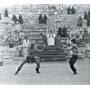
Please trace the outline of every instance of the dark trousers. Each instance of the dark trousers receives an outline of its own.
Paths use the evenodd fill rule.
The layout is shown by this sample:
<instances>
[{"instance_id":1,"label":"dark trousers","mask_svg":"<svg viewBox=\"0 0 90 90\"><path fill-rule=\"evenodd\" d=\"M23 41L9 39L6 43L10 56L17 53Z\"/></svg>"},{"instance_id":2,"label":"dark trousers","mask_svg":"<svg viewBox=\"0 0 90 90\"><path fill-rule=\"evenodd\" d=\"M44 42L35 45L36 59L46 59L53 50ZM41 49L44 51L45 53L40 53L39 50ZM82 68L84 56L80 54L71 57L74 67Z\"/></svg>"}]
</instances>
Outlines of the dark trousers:
<instances>
[{"instance_id":1,"label":"dark trousers","mask_svg":"<svg viewBox=\"0 0 90 90\"><path fill-rule=\"evenodd\" d=\"M40 65L40 61L39 61L33 57L27 57L26 60L24 60L18 68L16 72L15 73L16 76L20 70L21 70L24 65L24 64L28 63L28 64L32 63L36 63L36 73L41 73L39 71Z\"/></svg>"},{"instance_id":2,"label":"dark trousers","mask_svg":"<svg viewBox=\"0 0 90 90\"><path fill-rule=\"evenodd\" d=\"M72 57L71 57L69 62L71 70L75 73L76 73L76 69L74 65L78 57L77 55L72 55Z\"/></svg>"}]
</instances>

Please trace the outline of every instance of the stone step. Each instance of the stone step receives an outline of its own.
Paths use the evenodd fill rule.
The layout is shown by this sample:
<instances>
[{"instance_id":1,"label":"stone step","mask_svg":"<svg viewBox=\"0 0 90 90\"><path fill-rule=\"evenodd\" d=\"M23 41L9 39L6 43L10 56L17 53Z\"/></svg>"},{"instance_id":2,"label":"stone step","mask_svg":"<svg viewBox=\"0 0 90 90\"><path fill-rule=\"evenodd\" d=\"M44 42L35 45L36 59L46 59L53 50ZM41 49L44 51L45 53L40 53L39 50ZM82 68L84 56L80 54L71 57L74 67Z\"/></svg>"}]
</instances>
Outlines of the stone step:
<instances>
[{"instance_id":1,"label":"stone step","mask_svg":"<svg viewBox=\"0 0 90 90\"><path fill-rule=\"evenodd\" d=\"M59 51L61 50L45 50L41 52L33 50L29 52L31 53L29 54L36 54L49 55L60 55L61 53L61 55L65 54L64 50Z\"/></svg>"},{"instance_id":2,"label":"stone step","mask_svg":"<svg viewBox=\"0 0 90 90\"><path fill-rule=\"evenodd\" d=\"M41 53L43 54L41 55L60 55L61 54L62 55L66 53L63 51L45 51Z\"/></svg>"},{"instance_id":3,"label":"stone step","mask_svg":"<svg viewBox=\"0 0 90 90\"><path fill-rule=\"evenodd\" d=\"M57 61L66 61L68 59L66 58L43 58L45 59L41 58L41 62L46 61L44 62L48 62L51 61L49 62L54 61L54 62Z\"/></svg>"},{"instance_id":4,"label":"stone step","mask_svg":"<svg viewBox=\"0 0 90 90\"><path fill-rule=\"evenodd\" d=\"M48 46L43 50L45 51L40 52L33 50L32 50L30 54L35 55L41 56L39 57L43 60L41 61L62 61L66 60L66 55L63 49L62 43L60 48L58 48L55 46Z\"/></svg>"},{"instance_id":5,"label":"stone step","mask_svg":"<svg viewBox=\"0 0 90 90\"><path fill-rule=\"evenodd\" d=\"M51 50L52 52L52 50L61 51L63 50L63 46L59 47L47 47L43 50L49 50L47 51Z\"/></svg>"},{"instance_id":6,"label":"stone step","mask_svg":"<svg viewBox=\"0 0 90 90\"><path fill-rule=\"evenodd\" d=\"M46 61L51 61L55 60L59 61L62 60L60 61L66 60L66 54L65 53L59 54L61 53L54 54L48 53L50 54L46 53L47 54L40 53L39 55L38 51L36 54L35 52L31 55L38 55L40 58L45 60Z\"/></svg>"},{"instance_id":7,"label":"stone step","mask_svg":"<svg viewBox=\"0 0 90 90\"><path fill-rule=\"evenodd\" d=\"M65 58L65 55L40 55L41 58Z\"/></svg>"},{"instance_id":8,"label":"stone step","mask_svg":"<svg viewBox=\"0 0 90 90\"><path fill-rule=\"evenodd\" d=\"M63 50L63 46L62 46L59 48L58 48L54 46L49 46L44 49L46 50Z\"/></svg>"}]
</instances>

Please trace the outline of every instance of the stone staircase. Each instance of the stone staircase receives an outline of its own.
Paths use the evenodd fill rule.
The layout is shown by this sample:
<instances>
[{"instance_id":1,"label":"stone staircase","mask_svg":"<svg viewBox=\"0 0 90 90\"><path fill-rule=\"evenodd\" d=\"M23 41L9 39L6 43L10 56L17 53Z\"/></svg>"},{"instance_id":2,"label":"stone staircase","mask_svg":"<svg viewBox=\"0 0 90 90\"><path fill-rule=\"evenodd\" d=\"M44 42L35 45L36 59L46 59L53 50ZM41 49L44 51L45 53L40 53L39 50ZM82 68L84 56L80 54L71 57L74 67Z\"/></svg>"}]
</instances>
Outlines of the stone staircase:
<instances>
[{"instance_id":1,"label":"stone staircase","mask_svg":"<svg viewBox=\"0 0 90 90\"><path fill-rule=\"evenodd\" d=\"M31 51L31 55L38 55L41 59L41 61L65 61L66 59L66 55L62 47L58 49L56 46L47 46L43 51L39 53L38 51L33 50Z\"/></svg>"}]
</instances>

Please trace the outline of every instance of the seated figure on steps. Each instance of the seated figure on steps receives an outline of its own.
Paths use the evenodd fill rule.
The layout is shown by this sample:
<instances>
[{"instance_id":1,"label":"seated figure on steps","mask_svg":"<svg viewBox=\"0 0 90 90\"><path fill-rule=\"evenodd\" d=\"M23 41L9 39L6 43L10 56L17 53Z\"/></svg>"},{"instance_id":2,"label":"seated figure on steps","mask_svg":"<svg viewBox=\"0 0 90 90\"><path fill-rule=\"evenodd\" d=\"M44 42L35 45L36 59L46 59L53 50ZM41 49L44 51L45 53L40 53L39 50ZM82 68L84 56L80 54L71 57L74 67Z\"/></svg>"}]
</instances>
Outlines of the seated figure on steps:
<instances>
[{"instance_id":1,"label":"seated figure on steps","mask_svg":"<svg viewBox=\"0 0 90 90\"><path fill-rule=\"evenodd\" d=\"M62 47L61 42L61 37L58 33L55 38L55 46L58 50L59 49Z\"/></svg>"}]
</instances>

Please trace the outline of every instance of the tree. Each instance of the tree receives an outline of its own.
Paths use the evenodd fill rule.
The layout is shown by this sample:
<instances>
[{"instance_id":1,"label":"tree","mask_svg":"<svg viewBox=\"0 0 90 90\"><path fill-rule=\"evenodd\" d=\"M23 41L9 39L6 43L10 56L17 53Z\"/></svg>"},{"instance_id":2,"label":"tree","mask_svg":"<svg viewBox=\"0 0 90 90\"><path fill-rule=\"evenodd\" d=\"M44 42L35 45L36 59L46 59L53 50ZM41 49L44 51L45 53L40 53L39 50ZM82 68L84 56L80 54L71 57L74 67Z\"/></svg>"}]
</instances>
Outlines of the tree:
<instances>
[{"instance_id":1,"label":"tree","mask_svg":"<svg viewBox=\"0 0 90 90\"><path fill-rule=\"evenodd\" d=\"M77 26L82 26L83 25L83 21L81 15L78 19Z\"/></svg>"},{"instance_id":2,"label":"tree","mask_svg":"<svg viewBox=\"0 0 90 90\"><path fill-rule=\"evenodd\" d=\"M71 14L75 14L76 12L76 11L74 7L74 5L71 10Z\"/></svg>"},{"instance_id":3,"label":"tree","mask_svg":"<svg viewBox=\"0 0 90 90\"><path fill-rule=\"evenodd\" d=\"M43 23L42 17L42 14L40 14L38 20L40 25L41 24Z\"/></svg>"},{"instance_id":4,"label":"tree","mask_svg":"<svg viewBox=\"0 0 90 90\"><path fill-rule=\"evenodd\" d=\"M67 9L67 14L71 14L71 10L69 6Z\"/></svg>"},{"instance_id":5,"label":"tree","mask_svg":"<svg viewBox=\"0 0 90 90\"><path fill-rule=\"evenodd\" d=\"M8 17L8 12L7 7L4 12L4 16L7 17Z\"/></svg>"},{"instance_id":6,"label":"tree","mask_svg":"<svg viewBox=\"0 0 90 90\"><path fill-rule=\"evenodd\" d=\"M84 13L84 19L87 19L88 15L86 11Z\"/></svg>"},{"instance_id":7,"label":"tree","mask_svg":"<svg viewBox=\"0 0 90 90\"><path fill-rule=\"evenodd\" d=\"M21 14L19 16L19 20L18 20L20 24L23 24L23 18Z\"/></svg>"},{"instance_id":8,"label":"tree","mask_svg":"<svg viewBox=\"0 0 90 90\"><path fill-rule=\"evenodd\" d=\"M12 20L15 22L13 23L17 22L17 18L15 14L12 16Z\"/></svg>"},{"instance_id":9,"label":"tree","mask_svg":"<svg viewBox=\"0 0 90 90\"><path fill-rule=\"evenodd\" d=\"M47 17L48 16L44 15L43 22L43 24L46 24L47 22Z\"/></svg>"}]
</instances>

